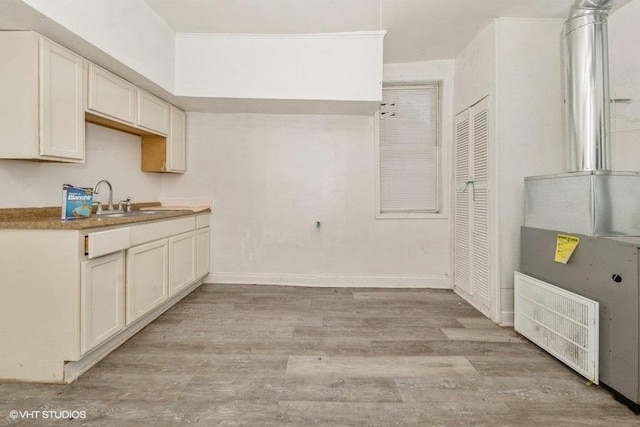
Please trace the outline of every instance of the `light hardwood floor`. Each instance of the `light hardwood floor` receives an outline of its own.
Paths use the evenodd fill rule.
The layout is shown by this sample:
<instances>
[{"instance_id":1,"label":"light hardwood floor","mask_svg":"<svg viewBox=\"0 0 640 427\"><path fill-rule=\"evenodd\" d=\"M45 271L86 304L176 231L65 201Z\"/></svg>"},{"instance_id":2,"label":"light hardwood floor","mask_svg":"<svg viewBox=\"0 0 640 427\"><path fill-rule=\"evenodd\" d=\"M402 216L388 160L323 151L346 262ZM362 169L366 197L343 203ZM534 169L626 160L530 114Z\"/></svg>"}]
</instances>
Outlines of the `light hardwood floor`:
<instances>
[{"instance_id":1,"label":"light hardwood floor","mask_svg":"<svg viewBox=\"0 0 640 427\"><path fill-rule=\"evenodd\" d=\"M567 426L590 425L613 426L640 425L640 418L610 396L514 333L513 329L497 327L451 291L429 290L338 289L237 285L203 285L70 385L0 383L0 424L91 426L181 425L314 426L454 426L458 425ZM10 420L9 410L86 411L86 418L67 421L42 420Z\"/></svg>"}]
</instances>

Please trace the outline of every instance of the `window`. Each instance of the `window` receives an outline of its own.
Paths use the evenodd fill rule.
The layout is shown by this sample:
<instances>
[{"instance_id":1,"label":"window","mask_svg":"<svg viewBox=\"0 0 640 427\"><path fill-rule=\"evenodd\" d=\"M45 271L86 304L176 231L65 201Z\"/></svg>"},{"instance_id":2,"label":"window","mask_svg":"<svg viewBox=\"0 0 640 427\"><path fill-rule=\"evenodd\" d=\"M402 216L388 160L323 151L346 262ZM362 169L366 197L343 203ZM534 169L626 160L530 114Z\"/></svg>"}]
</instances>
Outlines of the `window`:
<instances>
[{"instance_id":1,"label":"window","mask_svg":"<svg viewBox=\"0 0 640 427\"><path fill-rule=\"evenodd\" d=\"M383 101L379 115L378 160L378 176L377 218L427 218L432 214L440 212L439 164L440 160L439 143L439 84L421 85L390 85L383 88Z\"/></svg>"}]
</instances>

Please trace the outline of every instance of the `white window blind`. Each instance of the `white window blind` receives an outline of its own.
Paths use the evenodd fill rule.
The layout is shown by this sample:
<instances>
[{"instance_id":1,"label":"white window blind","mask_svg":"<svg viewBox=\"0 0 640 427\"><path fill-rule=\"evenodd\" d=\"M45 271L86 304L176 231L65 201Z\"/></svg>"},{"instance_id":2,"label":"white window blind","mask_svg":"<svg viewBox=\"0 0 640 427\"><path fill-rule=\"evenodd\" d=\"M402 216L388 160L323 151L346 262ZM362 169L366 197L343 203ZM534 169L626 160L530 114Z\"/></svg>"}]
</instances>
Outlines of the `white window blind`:
<instances>
[{"instance_id":1,"label":"white window blind","mask_svg":"<svg viewBox=\"0 0 640 427\"><path fill-rule=\"evenodd\" d=\"M381 214L390 214L435 213L439 211L438 182L439 158L438 143L439 135L439 112L438 85L388 87L383 89L383 100L379 120L379 209Z\"/></svg>"}]
</instances>

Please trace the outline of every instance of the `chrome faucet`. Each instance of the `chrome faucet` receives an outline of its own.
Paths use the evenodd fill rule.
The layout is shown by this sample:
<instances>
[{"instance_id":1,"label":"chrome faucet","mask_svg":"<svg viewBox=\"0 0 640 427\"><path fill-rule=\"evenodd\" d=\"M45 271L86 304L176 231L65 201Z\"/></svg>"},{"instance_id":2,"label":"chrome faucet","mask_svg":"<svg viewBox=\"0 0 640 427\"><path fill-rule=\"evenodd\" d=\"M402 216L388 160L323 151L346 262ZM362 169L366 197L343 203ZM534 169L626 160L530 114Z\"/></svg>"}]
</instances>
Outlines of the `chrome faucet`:
<instances>
[{"instance_id":1,"label":"chrome faucet","mask_svg":"<svg viewBox=\"0 0 640 427\"><path fill-rule=\"evenodd\" d=\"M111 183L107 180L103 180L105 179L99 181L96 185L94 189L94 194L99 194L98 190L99 186L103 183L105 183L108 185L109 189L108 207L107 208L108 211L112 211L114 210L113 201L113 189ZM103 213L102 204L101 205L98 201L98 207L96 213L96 214L100 214Z\"/></svg>"},{"instance_id":2,"label":"chrome faucet","mask_svg":"<svg viewBox=\"0 0 640 427\"><path fill-rule=\"evenodd\" d=\"M132 210L131 201L131 197L128 196L127 198L118 202L118 211L127 212L131 212Z\"/></svg>"}]
</instances>

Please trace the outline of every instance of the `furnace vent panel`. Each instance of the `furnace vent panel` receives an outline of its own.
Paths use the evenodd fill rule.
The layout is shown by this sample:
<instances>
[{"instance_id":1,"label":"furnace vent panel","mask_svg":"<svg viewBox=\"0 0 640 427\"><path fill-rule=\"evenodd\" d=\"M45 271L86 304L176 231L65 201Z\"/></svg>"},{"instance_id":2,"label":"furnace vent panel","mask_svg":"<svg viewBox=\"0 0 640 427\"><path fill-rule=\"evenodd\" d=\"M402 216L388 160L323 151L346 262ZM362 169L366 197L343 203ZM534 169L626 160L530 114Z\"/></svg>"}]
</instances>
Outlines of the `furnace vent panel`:
<instances>
[{"instance_id":1,"label":"furnace vent panel","mask_svg":"<svg viewBox=\"0 0 640 427\"><path fill-rule=\"evenodd\" d=\"M599 303L525 275L515 272L515 330L593 382L598 383Z\"/></svg>"}]
</instances>

